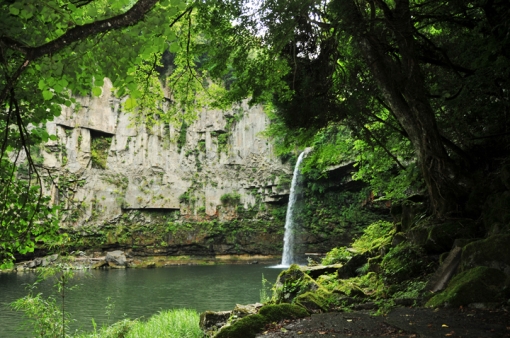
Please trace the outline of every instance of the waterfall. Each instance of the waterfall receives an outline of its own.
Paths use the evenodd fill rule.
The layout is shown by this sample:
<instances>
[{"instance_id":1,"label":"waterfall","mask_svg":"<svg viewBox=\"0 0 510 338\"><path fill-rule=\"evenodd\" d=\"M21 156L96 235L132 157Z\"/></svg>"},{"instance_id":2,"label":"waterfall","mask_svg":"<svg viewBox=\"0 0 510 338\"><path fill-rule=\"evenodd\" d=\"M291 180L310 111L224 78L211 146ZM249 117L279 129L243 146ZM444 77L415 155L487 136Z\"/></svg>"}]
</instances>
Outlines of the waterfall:
<instances>
[{"instance_id":1,"label":"waterfall","mask_svg":"<svg viewBox=\"0 0 510 338\"><path fill-rule=\"evenodd\" d=\"M300 183L300 173L299 168L302 161L304 157L308 152L308 148L299 155L299 156L294 169L290 192L288 205L287 209L285 225L284 244L281 267L287 267L294 263L294 236L295 238L294 229L294 209L299 191Z\"/></svg>"}]
</instances>

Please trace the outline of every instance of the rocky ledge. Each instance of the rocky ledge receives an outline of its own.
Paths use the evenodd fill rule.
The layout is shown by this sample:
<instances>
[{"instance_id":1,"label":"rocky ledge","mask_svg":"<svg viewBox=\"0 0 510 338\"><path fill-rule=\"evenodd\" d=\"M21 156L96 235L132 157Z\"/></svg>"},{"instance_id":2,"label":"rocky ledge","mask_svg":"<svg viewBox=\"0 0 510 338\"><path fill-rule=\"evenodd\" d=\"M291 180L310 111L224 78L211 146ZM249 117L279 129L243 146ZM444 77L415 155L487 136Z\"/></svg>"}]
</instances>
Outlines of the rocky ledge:
<instances>
[{"instance_id":1,"label":"rocky ledge","mask_svg":"<svg viewBox=\"0 0 510 338\"><path fill-rule=\"evenodd\" d=\"M58 265L65 269L74 269L78 270L89 269L114 269L137 268L152 268L179 265L204 265L227 264L276 264L282 258L278 256L264 255L219 255L212 257L174 256L146 256L142 257L131 255L130 253L119 250L104 252L96 252L89 254L82 251L72 252L67 255L61 255L55 254L36 258L32 260L17 263L12 269L4 270L0 270L0 272L27 272L34 271L38 268L43 268Z\"/></svg>"}]
</instances>

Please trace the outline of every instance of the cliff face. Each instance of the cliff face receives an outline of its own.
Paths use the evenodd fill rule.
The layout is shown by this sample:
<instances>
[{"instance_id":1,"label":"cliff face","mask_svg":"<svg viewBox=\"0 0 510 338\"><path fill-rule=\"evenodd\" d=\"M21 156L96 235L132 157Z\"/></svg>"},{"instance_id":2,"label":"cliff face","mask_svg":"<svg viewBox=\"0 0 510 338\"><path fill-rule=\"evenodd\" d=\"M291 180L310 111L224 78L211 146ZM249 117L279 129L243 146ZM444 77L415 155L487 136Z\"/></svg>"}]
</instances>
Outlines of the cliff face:
<instances>
[{"instance_id":1,"label":"cliff face","mask_svg":"<svg viewBox=\"0 0 510 338\"><path fill-rule=\"evenodd\" d=\"M266 127L268 120L260 107L249 107L242 105L229 111L202 111L197 121L189 126L177 127L163 124L150 127L133 122L133 116L122 111L120 100L111 95L111 83L106 83L102 96L97 98L78 98L81 108L75 111L72 107L65 109L64 113L46 126L49 132L58 136L58 140L48 143L42 153L44 166L53 172L53 181L65 190L59 194L54 185L51 192L55 202L63 202L67 209L63 221L67 226L80 227L93 224L99 226L113 222L126 211L138 209L145 210L178 211L181 216L201 215L218 216L221 220L231 218L222 206L222 200L232 203L231 197L246 209L260 203L277 201L288 195L288 186L279 186L279 180L290 175L292 169L274 156L270 143L259 135Z\"/></svg>"}]
</instances>

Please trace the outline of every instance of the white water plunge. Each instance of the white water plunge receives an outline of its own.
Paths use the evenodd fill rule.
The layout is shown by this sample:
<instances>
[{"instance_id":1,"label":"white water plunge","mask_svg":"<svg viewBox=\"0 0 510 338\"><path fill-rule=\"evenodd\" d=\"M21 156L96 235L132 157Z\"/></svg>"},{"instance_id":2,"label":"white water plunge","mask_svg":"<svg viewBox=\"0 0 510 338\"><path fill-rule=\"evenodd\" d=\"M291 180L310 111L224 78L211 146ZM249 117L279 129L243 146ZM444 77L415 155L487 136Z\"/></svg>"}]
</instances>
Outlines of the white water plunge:
<instances>
[{"instance_id":1,"label":"white water plunge","mask_svg":"<svg viewBox=\"0 0 510 338\"><path fill-rule=\"evenodd\" d=\"M300 154L297 161L294 169L290 192L289 199L286 216L284 240L284 245L282 259L282 263L277 267L288 267L295 262L294 257L294 243L295 239L294 222L294 210L298 195L301 181L300 178L301 174L299 169L301 163L303 159L310 150L310 148L307 148Z\"/></svg>"}]
</instances>

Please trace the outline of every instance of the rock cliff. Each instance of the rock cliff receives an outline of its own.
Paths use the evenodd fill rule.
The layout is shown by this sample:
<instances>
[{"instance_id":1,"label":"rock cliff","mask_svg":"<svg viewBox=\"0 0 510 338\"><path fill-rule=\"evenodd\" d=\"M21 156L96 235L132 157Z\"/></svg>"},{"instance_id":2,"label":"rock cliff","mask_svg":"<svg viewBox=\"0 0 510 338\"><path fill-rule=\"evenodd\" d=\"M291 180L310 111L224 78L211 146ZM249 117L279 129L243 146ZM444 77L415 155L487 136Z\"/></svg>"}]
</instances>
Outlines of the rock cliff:
<instances>
[{"instance_id":1,"label":"rock cliff","mask_svg":"<svg viewBox=\"0 0 510 338\"><path fill-rule=\"evenodd\" d=\"M250 107L243 103L227 111L203 110L196 121L189 125L176 126L162 123L150 127L136 122L133 115L123 111L121 101L111 93L112 84L106 80L100 97L79 97L75 106L64 107L63 114L47 125L48 132L58 136L57 141L50 141L40 149L39 158L45 170L46 191L55 203L62 203L62 227L83 237L102 235L101 245L113 246L120 243L104 231L121 225L162 224L205 221L214 219L220 222L247 217L251 219L264 218L270 223L270 203L284 203L287 197L292 170L289 164L284 164L273 153L271 143L259 134L267 127L268 120L261 107ZM84 249L91 243L84 241ZM282 228L284 224L272 224ZM192 243L192 238L184 242Z\"/></svg>"}]
</instances>

